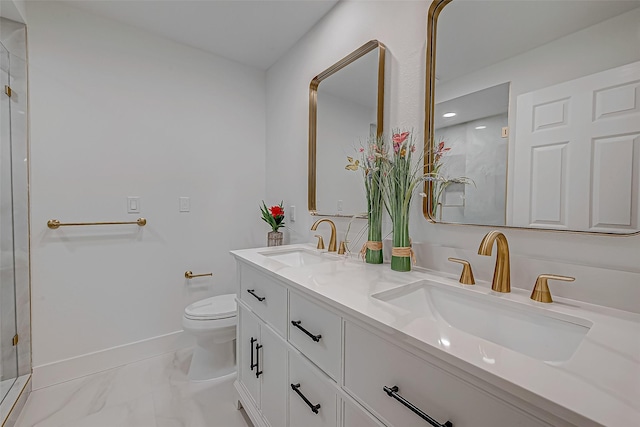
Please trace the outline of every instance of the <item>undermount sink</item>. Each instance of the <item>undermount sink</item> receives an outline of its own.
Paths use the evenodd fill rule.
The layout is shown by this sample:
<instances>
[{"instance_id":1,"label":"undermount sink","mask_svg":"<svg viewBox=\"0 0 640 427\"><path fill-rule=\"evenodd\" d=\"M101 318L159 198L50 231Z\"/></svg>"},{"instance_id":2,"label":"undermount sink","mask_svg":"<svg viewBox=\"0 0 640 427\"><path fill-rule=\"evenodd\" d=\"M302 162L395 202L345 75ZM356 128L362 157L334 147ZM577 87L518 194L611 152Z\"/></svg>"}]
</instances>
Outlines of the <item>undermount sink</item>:
<instances>
[{"instance_id":1,"label":"undermount sink","mask_svg":"<svg viewBox=\"0 0 640 427\"><path fill-rule=\"evenodd\" d=\"M323 254L303 249L287 249L289 250L277 251L273 251L261 252L260 254L271 259L291 267L298 267L334 261L338 259L336 258L321 255Z\"/></svg>"},{"instance_id":2,"label":"undermount sink","mask_svg":"<svg viewBox=\"0 0 640 427\"><path fill-rule=\"evenodd\" d=\"M375 298L401 308L419 316L428 316L444 322L454 328L542 361L561 362L569 360L593 324L588 320L549 311L503 299L496 295L485 294L428 281L421 281L371 296Z\"/></svg>"}]
</instances>

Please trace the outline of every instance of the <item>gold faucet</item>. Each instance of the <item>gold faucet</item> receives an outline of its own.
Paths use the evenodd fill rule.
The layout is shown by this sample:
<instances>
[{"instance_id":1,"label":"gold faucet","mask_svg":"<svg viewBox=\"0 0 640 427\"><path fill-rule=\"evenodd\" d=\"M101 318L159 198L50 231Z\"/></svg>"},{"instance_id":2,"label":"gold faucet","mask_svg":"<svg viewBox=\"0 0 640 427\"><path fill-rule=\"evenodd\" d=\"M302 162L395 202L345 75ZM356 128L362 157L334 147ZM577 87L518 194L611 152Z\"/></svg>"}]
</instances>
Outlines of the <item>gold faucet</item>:
<instances>
[{"instance_id":1,"label":"gold faucet","mask_svg":"<svg viewBox=\"0 0 640 427\"><path fill-rule=\"evenodd\" d=\"M316 231L317 227L320 223L325 222L325 221L329 223L331 227L331 235L328 250L328 252L336 252L336 228L334 222L327 218L317 220L312 226L311 229L312 231Z\"/></svg>"},{"instance_id":2,"label":"gold faucet","mask_svg":"<svg viewBox=\"0 0 640 427\"><path fill-rule=\"evenodd\" d=\"M486 234L481 242L478 252L478 255L491 256L494 242L497 242L497 248L498 250L492 283L492 290L498 292L506 293L510 292L510 272L509 249L507 240L503 233L495 230Z\"/></svg>"}]
</instances>

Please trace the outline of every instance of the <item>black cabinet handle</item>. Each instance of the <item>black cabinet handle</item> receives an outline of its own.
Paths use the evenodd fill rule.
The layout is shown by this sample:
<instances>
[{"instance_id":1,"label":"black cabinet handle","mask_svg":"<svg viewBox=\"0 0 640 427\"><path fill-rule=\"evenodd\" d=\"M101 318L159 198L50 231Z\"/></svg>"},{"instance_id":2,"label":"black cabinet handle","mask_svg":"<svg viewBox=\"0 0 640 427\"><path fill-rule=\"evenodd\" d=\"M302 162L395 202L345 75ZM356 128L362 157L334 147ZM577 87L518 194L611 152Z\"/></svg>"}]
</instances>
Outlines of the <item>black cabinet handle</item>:
<instances>
[{"instance_id":1,"label":"black cabinet handle","mask_svg":"<svg viewBox=\"0 0 640 427\"><path fill-rule=\"evenodd\" d=\"M316 335L314 335L307 330L301 326L301 321L291 321L291 324L298 328L308 336L315 342L319 342L322 337L320 334Z\"/></svg>"},{"instance_id":2,"label":"black cabinet handle","mask_svg":"<svg viewBox=\"0 0 640 427\"><path fill-rule=\"evenodd\" d=\"M398 394L399 389L397 385L390 388L386 386L383 387L384 392L386 392L388 396L394 398L405 406L421 418L429 423L432 427L453 427L453 424L449 421L447 421L443 424L441 424L407 400Z\"/></svg>"},{"instance_id":3,"label":"black cabinet handle","mask_svg":"<svg viewBox=\"0 0 640 427\"><path fill-rule=\"evenodd\" d=\"M251 337L251 342L250 346L251 350L251 356L250 367L252 372L256 366L256 364L254 364L254 350L253 346L254 342L257 342L257 339Z\"/></svg>"},{"instance_id":4,"label":"black cabinet handle","mask_svg":"<svg viewBox=\"0 0 640 427\"><path fill-rule=\"evenodd\" d=\"M263 346L259 344L256 342L255 350L256 352L256 378L259 378L260 375L264 372L260 370L259 361L260 361L259 356L259 351Z\"/></svg>"},{"instance_id":5,"label":"black cabinet handle","mask_svg":"<svg viewBox=\"0 0 640 427\"><path fill-rule=\"evenodd\" d=\"M314 414L318 414L320 412L318 411L321 407L321 404L313 405L299 389L300 387L300 383L297 384L291 384L291 387L305 403L309 406L311 410Z\"/></svg>"},{"instance_id":6,"label":"black cabinet handle","mask_svg":"<svg viewBox=\"0 0 640 427\"><path fill-rule=\"evenodd\" d=\"M248 289L247 292L254 296L259 301L263 301L267 298L265 297L261 297L255 294L255 289Z\"/></svg>"}]
</instances>

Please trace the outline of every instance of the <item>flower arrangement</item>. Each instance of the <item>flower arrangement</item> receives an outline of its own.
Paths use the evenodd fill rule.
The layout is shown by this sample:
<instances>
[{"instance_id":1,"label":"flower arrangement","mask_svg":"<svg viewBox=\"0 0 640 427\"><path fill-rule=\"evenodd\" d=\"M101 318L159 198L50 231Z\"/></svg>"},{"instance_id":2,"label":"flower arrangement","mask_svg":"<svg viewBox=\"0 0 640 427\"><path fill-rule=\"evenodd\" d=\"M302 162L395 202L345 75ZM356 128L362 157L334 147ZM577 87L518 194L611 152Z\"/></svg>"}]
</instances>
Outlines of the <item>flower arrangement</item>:
<instances>
[{"instance_id":1,"label":"flower arrangement","mask_svg":"<svg viewBox=\"0 0 640 427\"><path fill-rule=\"evenodd\" d=\"M414 191L417 185L423 181L424 177L419 155L416 162L413 158L417 149L411 132L406 132L395 131L392 136L393 150L388 156L387 160L382 163L381 186L384 199L392 221L393 229L393 244L391 264L392 269L398 271L409 271L414 257L409 236L409 222L410 206Z\"/></svg>"},{"instance_id":2,"label":"flower arrangement","mask_svg":"<svg viewBox=\"0 0 640 427\"><path fill-rule=\"evenodd\" d=\"M382 210L383 202L380 176L382 164L386 159L386 149L383 136L369 137L366 147L359 147L358 152L361 159L355 159L351 157L346 157L349 162L345 169L354 171L362 170L366 194L367 204L368 234L368 239L361 249L360 253L367 263L380 264L383 262L382 246Z\"/></svg>"},{"instance_id":3,"label":"flower arrangement","mask_svg":"<svg viewBox=\"0 0 640 427\"><path fill-rule=\"evenodd\" d=\"M282 200L279 205L275 205L268 208L267 207L264 201L262 201L262 206L260 207L262 215L262 219L271 226L273 232L278 232L279 228L284 227L284 213L283 204Z\"/></svg>"}]
</instances>

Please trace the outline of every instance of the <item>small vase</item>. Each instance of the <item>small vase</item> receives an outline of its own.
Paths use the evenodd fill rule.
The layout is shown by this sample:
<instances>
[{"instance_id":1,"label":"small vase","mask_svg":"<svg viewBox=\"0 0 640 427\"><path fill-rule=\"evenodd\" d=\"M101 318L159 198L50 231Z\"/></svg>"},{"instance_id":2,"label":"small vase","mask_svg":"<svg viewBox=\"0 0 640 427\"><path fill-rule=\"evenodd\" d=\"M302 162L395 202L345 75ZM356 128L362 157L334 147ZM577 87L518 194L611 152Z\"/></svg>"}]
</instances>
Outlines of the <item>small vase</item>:
<instances>
[{"instance_id":1,"label":"small vase","mask_svg":"<svg viewBox=\"0 0 640 427\"><path fill-rule=\"evenodd\" d=\"M372 264L383 264L382 237L382 205L381 200L376 205L369 202L368 219L368 240L365 245L366 249L365 258L365 262Z\"/></svg>"},{"instance_id":2,"label":"small vase","mask_svg":"<svg viewBox=\"0 0 640 427\"><path fill-rule=\"evenodd\" d=\"M268 247L277 246L281 246L283 242L283 233L279 231L272 231L268 233L267 245Z\"/></svg>"},{"instance_id":3,"label":"small vase","mask_svg":"<svg viewBox=\"0 0 640 427\"><path fill-rule=\"evenodd\" d=\"M398 215L398 218L393 218L393 243L391 265L391 269L395 271L405 272L411 270L413 255L411 248L411 244L409 236L408 211L403 215Z\"/></svg>"}]
</instances>

